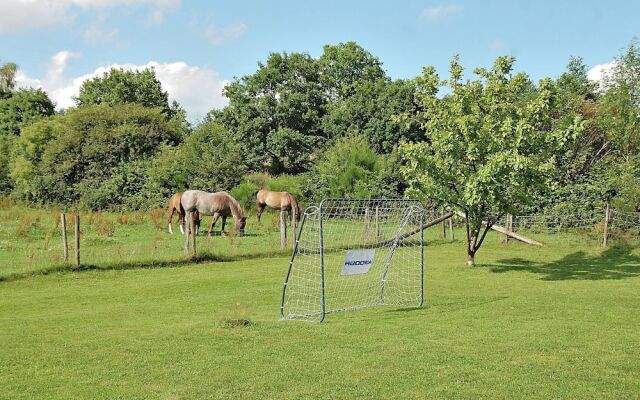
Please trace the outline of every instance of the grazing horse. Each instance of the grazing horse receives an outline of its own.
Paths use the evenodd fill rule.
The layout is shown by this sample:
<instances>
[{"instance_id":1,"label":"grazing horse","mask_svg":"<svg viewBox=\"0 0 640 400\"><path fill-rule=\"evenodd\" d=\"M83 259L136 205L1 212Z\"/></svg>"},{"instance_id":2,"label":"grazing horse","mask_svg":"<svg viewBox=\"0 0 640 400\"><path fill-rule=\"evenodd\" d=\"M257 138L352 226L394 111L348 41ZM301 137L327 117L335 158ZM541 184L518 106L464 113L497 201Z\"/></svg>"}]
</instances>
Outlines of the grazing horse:
<instances>
[{"instance_id":1,"label":"grazing horse","mask_svg":"<svg viewBox=\"0 0 640 400\"><path fill-rule=\"evenodd\" d=\"M199 215L213 215L213 220L207 234L210 235L218 219L222 216L222 221L221 234L225 234L224 229L227 217L232 216L235 224L236 232L239 236L244 236L246 221L243 211L239 202L226 192L222 192L210 193L198 190L188 190L182 194L181 204L186 213L199 213Z\"/></svg>"},{"instance_id":2,"label":"grazing horse","mask_svg":"<svg viewBox=\"0 0 640 400\"><path fill-rule=\"evenodd\" d=\"M181 233L184 234L184 218L185 214L184 210L181 205L181 199L184 192L178 192L171 196L168 203L168 225L169 233L173 235L172 222L173 216L176 211L178 215L178 221ZM194 214L194 220L196 232L199 230L200 220L197 210Z\"/></svg>"},{"instance_id":3,"label":"grazing horse","mask_svg":"<svg viewBox=\"0 0 640 400\"><path fill-rule=\"evenodd\" d=\"M263 189L256 193L257 217L259 223L260 221L261 215L267 206L273 209L284 211L288 211L291 217L291 223L293 228L295 229L301 217L300 209L296 198L288 192L276 192Z\"/></svg>"}]
</instances>

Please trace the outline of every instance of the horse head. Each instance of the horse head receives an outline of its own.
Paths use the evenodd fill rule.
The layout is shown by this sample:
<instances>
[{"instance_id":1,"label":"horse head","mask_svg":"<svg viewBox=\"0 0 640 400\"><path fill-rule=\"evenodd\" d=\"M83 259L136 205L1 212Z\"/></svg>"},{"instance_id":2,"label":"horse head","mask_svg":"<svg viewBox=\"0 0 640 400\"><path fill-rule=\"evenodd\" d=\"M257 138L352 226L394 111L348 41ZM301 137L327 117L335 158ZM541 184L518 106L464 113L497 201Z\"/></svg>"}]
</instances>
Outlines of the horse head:
<instances>
[{"instance_id":1,"label":"horse head","mask_svg":"<svg viewBox=\"0 0 640 400\"><path fill-rule=\"evenodd\" d=\"M240 237L244 236L245 232L246 221L247 217L243 217L241 218L235 222L236 231L239 237L240 235Z\"/></svg>"}]
</instances>

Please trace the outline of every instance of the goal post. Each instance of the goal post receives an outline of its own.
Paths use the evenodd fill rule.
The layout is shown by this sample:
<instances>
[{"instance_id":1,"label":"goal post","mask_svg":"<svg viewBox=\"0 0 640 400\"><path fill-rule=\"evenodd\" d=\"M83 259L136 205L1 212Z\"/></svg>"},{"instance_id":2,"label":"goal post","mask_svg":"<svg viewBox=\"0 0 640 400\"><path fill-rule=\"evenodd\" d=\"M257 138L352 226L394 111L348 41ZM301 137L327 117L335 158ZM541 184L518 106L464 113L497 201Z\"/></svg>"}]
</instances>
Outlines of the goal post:
<instances>
[{"instance_id":1,"label":"goal post","mask_svg":"<svg viewBox=\"0 0 640 400\"><path fill-rule=\"evenodd\" d=\"M382 305L391 305L405 307L421 307L424 300L424 234L425 210L421 203L415 200L397 199L323 199L319 206L311 206L305 210L295 242L283 288L280 311L282 319L299 319L322 322L327 314L360 309Z\"/></svg>"}]
</instances>

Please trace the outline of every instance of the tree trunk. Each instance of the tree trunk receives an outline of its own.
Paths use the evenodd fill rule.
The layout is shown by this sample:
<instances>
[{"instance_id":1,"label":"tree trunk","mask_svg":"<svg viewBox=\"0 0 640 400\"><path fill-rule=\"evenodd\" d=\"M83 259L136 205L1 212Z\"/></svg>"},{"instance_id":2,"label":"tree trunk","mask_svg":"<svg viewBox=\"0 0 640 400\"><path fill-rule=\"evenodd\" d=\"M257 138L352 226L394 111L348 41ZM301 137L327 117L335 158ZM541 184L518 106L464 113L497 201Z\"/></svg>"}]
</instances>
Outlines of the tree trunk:
<instances>
[{"instance_id":1,"label":"tree trunk","mask_svg":"<svg viewBox=\"0 0 640 400\"><path fill-rule=\"evenodd\" d=\"M467 251L467 258L466 265L469 266L473 266L475 263L475 259L474 261L476 251L477 251L476 245L477 239L478 241L477 234L473 233L472 232L469 238L468 236Z\"/></svg>"},{"instance_id":2,"label":"tree trunk","mask_svg":"<svg viewBox=\"0 0 640 400\"><path fill-rule=\"evenodd\" d=\"M467 254L467 259L466 264L467 266L471 266L475 265L474 256L475 255L469 252L468 256Z\"/></svg>"}]
</instances>

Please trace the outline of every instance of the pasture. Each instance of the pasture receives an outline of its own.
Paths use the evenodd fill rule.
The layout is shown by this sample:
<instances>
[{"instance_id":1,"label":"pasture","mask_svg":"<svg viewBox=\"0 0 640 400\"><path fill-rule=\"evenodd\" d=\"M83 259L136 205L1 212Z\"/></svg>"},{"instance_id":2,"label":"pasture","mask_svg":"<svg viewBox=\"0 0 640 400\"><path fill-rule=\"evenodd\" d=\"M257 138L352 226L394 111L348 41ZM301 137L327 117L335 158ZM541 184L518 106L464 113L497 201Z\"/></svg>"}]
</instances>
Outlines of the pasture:
<instances>
[{"instance_id":1,"label":"pasture","mask_svg":"<svg viewBox=\"0 0 640 400\"><path fill-rule=\"evenodd\" d=\"M246 237L199 237L200 258L193 262L182 257L182 236L166 233L166 218L160 213L82 214L84 267L77 272L60 261L60 236L56 210L32 210L5 203L0 211L0 373L1 398L150 398L165 399L198 398L589 398L636 398L640 390L640 253L633 242L618 241L608 250L600 250L598 237L570 235L536 235L546 245L539 249L515 242L499 243L495 234L487 238L474 267L464 266L464 240L461 229L453 243L438 239L438 228L427 231L425 307L418 309L377 308L364 311L330 315L323 324L279 321L279 300L291 250L280 251L276 213L267 213L258 227L253 213L249 217Z\"/></svg>"}]
</instances>

